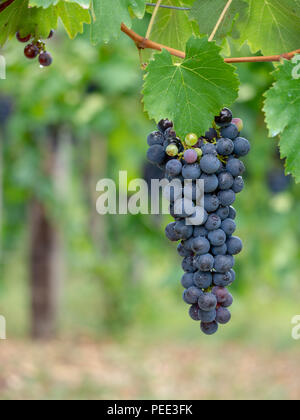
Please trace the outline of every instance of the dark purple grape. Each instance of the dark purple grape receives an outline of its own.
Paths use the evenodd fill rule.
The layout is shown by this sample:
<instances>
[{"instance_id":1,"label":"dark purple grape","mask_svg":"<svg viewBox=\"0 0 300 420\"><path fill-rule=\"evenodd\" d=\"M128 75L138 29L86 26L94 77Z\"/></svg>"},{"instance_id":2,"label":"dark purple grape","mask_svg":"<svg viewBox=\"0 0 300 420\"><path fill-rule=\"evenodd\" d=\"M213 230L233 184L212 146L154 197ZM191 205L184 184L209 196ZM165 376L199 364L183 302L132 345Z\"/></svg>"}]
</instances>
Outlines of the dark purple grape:
<instances>
[{"instance_id":1,"label":"dark purple grape","mask_svg":"<svg viewBox=\"0 0 300 420\"><path fill-rule=\"evenodd\" d=\"M39 61L42 67L47 67L51 65L53 61L52 56L47 52L42 52L39 56Z\"/></svg>"}]
</instances>

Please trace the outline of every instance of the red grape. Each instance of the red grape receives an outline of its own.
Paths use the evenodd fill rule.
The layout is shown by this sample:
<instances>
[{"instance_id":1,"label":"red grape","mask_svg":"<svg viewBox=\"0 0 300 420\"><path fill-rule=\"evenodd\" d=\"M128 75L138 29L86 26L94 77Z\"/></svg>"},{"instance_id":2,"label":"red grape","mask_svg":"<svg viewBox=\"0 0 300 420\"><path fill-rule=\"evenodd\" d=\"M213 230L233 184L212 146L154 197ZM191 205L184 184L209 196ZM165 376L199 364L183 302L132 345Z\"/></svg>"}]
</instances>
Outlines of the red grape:
<instances>
[{"instance_id":1,"label":"red grape","mask_svg":"<svg viewBox=\"0 0 300 420\"><path fill-rule=\"evenodd\" d=\"M17 40L22 43L24 43L28 42L31 38L31 34L28 35L24 37L21 37L20 33L18 32L17 31L16 36Z\"/></svg>"},{"instance_id":2,"label":"red grape","mask_svg":"<svg viewBox=\"0 0 300 420\"><path fill-rule=\"evenodd\" d=\"M40 51L37 45L33 44L29 44L25 47L24 52L25 56L30 59L33 59L37 57Z\"/></svg>"}]
</instances>

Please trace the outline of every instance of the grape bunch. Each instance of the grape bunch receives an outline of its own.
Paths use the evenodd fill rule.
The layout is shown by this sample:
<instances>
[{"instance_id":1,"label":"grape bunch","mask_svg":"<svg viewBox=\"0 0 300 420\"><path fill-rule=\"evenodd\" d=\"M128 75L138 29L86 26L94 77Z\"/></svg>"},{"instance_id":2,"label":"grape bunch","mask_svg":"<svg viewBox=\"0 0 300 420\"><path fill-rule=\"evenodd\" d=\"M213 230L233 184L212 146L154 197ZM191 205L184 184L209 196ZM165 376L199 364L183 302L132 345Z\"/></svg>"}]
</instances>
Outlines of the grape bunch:
<instances>
[{"instance_id":1,"label":"grape bunch","mask_svg":"<svg viewBox=\"0 0 300 420\"><path fill-rule=\"evenodd\" d=\"M184 302L190 305L189 314L192 319L199 322L202 332L208 335L216 333L220 325L227 324L232 317L228 308L233 304L233 298L227 288L235 281L236 275L234 270L235 256L241 252L243 247L241 239L234 235L236 230L236 212L233 206L237 194L243 190L244 186L243 174L245 170L244 164L240 159L250 152L250 142L240 135L243 128L243 120L233 117L232 112L225 107L215 119L213 127L201 138L190 132L182 142L176 135L172 122L165 120L159 121L158 130L148 136L149 149L147 153L148 160L165 171L166 179L180 181L182 188L179 195L178 191L166 195L170 202L170 213L175 220L166 227L166 236L171 241L180 242L177 249L179 254L183 259L182 266L184 273L181 282L184 289L183 298ZM204 210L197 207L199 196L204 193ZM204 182L204 192L198 189L196 179Z\"/></svg>"},{"instance_id":2,"label":"grape bunch","mask_svg":"<svg viewBox=\"0 0 300 420\"><path fill-rule=\"evenodd\" d=\"M19 42L24 43L31 42L25 46L24 52L25 56L29 59L34 59L38 57L40 65L43 67L47 67L51 65L53 60L51 54L46 51L46 47L45 43L40 40L35 40L31 41L33 37L30 33L26 36L21 36L20 32L17 32L16 37ZM52 39L54 32L52 29L49 34L48 39Z\"/></svg>"}]
</instances>

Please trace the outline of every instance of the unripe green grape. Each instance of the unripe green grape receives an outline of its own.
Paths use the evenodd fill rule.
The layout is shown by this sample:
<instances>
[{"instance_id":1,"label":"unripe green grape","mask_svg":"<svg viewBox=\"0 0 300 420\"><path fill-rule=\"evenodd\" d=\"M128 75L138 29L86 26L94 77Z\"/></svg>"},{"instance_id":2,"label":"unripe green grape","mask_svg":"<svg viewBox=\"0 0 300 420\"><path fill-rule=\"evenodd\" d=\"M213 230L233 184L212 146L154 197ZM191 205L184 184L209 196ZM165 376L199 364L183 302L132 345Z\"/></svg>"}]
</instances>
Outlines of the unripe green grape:
<instances>
[{"instance_id":1,"label":"unripe green grape","mask_svg":"<svg viewBox=\"0 0 300 420\"><path fill-rule=\"evenodd\" d=\"M203 153L201 149L199 148L197 148L193 149L197 152L198 158L201 158L203 155Z\"/></svg>"},{"instance_id":2,"label":"unripe green grape","mask_svg":"<svg viewBox=\"0 0 300 420\"><path fill-rule=\"evenodd\" d=\"M179 151L177 146L174 144L170 144L166 149L166 151L167 155L173 157L177 156Z\"/></svg>"},{"instance_id":3,"label":"unripe green grape","mask_svg":"<svg viewBox=\"0 0 300 420\"><path fill-rule=\"evenodd\" d=\"M197 144L198 140L198 136L196 134L192 133L188 134L185 138L185 141L186 145L191 146L193 146Z\"/></svg>"}]
</instances>

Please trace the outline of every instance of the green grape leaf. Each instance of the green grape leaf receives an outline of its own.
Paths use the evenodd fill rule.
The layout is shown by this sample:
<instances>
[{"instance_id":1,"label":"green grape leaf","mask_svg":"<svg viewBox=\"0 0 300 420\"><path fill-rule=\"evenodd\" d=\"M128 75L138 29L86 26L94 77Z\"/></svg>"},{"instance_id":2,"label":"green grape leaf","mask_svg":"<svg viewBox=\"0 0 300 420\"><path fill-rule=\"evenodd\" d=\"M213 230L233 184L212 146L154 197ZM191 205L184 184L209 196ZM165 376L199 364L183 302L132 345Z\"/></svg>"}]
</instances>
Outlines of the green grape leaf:
<instances>
[{"instance_id":1,"label":"green grape leaf","mask_svg":"<svg viewBox=\"0 0 300 420\"><path fill-rule=\"evenodd\" d=\"M241 35L241 43L248 42L253 52L261 50L264 55L275 54L280 54L292 51L299 48L300 29L300 0L248 0L249 6L249 12L245 19L239 22L239 27Z\"/></svg>"},{"instance_id":2,"label":"green grape leaf","mask_svg":"<svg viewBox=\"0 0 300 420\"><path fill-rule=\"evenodd\" d=\"M212 33L225 7L226 3L224 0L196 0L190 12L190 17L198 22L201 33L209 35ZM239 16L244 16L248 6L244 0L233 0L214 38L218 43L222 42L227 35L230 34L236 21Z\"/></svg>"},{"instance_id":3,"label":"green grape leaf","mask_svg":"<svg viewBox=\"0 0 300 420\"><path fill-rule=\"evenodd\" d=\"M55 6L51 4L48 8L38 7L29 7L29 0L16 0L0 14L0 26L2 29L0 35L0 45L3 45L9 38L13 36L19 31L22 37L30 34L38 38L47 38L51 30L57 28L58 17L61 19L69 36L73 38L78 33L83 31L83 23L90 23L91 19L89 10L83 8L74 2L68 2L61 0Z\"/></svg>"},{"instance_id":4,"label":"green grape leaf","mask_svg":"<svg viewBox=\"0 0 300 420\"><path fill-rule=\"evenodd\" d=\"M203 134L211 125L215 115L217 115L224 106L229 106L237 99L239 82L233 66L225 63L220 54L220 48L213 42L208 42L207 37L199 38L192 37L188 42L186 48L186 59L181 63L174 64L170 53L165 50L161 53L155 55L155 58L148 66L143 89L145 109L150 117L158 121L163 118L168 118L173 121L177 132L181 137L192 131L199 135Z\"/></svg>"},{"instance_id":5,"label":"green grape leaf","mask_svg":"<svg viewBox=\"0 0 300 420\"><path fill-rule=\"evenodd\" d=\"M161 8L157 14L151 34L151 40L170 47L184 51L187 40L193 35L197 36L200 34L197 23L190 20L189 11L183 11ZM163 3L164 5L191 8L195 0L165 0Z\"/></svg>"},{"instance_id":6,"label":"green grape leaf","mask_svg":"<svg viewBox=\"0 0 300 420\"><path fill-rule=\"evenodd\" d=\"M132 20L130 14L129 8L140 18L144 15L145 9L145 0L113 0L113 6L112 4L112 0L92 0L94 20L91 27L91 40L94 45L102 42L106 43L113 39L117 39L120 35L120 27L122 22L131 28Z\"/></svg>"},{"instance_id":7,"label":"green grape leaf","mask_svg":"<svg viewBox=\"0 0 300 420\"><path fill-rule=\"evenodd\" d=\"M29 0L29 6L34 7L39 7L48 8L48 7L57 5L61 0ZM92 0L64 0L64 2L76 3L83 8L87 9L90 7L91 1Z\"/></svg>"},{"instance_id":8,"label":"green grape leaf","mask_svg":"<svg viewBox=\"0 0 300 420\"><path fill-rule=\"evenodd\" d=\"M286 172L295 176L297 182L300 182L300 144L299 140L300 124L299 114L300 100L300 77L299 66L290 61L284 60L283 64L279 66L274 72L275 82L271 88L265 94L266 99L264 106L265 117L271 138L280 134L280 147L281 157L286 159Z\"/></svg>"},{"instance_id":9,"label":"green grape leaf","mask_svg":"<svg viewBox=\"0 0 300 420\"><path fill-rule=\"evenodd\" d=\"M91 23L91 19L90 15L89 10L83 8L78 4L64 1L60 1L56 7L57 12L62 21L67 32L70 38L74 38L78 33L83 33L83 25L84 23L88 24Z\"/></svg>"}]
</instances>

